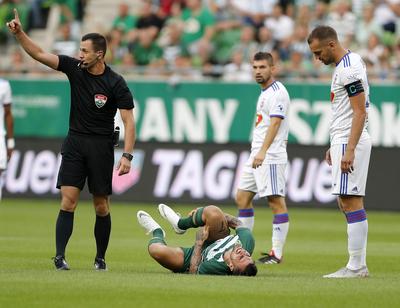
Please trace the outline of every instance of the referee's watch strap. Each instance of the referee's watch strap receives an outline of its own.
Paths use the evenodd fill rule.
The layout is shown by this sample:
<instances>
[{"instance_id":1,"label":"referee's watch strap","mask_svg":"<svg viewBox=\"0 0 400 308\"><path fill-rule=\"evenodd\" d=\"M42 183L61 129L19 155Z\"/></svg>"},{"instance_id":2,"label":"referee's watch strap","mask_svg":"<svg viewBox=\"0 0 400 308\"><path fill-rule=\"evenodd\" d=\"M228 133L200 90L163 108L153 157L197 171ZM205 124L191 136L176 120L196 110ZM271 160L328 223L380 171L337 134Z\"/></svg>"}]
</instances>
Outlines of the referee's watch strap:
<instances>
[{"instance_id":1,"label":"referee's watch strap","mask_svg":"<svg viewBox=\"0 0 400 308\"><path fill-rule=\"evenodd\" d=\"M129 153L125 152L122 154L122 157L124 157L128 159L130 161L132 161L133 157L133 155Z\"/></svg>"}]
</instances>

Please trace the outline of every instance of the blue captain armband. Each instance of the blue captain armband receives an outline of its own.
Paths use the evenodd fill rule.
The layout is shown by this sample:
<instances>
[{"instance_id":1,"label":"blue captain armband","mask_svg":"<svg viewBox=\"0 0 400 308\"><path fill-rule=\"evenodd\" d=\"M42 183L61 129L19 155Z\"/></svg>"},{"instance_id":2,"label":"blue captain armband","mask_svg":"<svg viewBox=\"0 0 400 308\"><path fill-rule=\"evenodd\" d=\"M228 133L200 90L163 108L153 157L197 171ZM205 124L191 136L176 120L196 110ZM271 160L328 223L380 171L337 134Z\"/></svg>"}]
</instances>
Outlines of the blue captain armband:
<instances>
[{"instance_id":1,"label":"blue captain armband","mask_svg":"<svg viewBox=\"0 0 400 308\"><path fill-rule=\"evenodd\" d=\"M361 82L361 80L358 80L354 82L346 85L344 86L347 92L349 97L355 96L359 94L360 93L364 92L364 90L363 86Z\"/></svg>"}]
</instances>

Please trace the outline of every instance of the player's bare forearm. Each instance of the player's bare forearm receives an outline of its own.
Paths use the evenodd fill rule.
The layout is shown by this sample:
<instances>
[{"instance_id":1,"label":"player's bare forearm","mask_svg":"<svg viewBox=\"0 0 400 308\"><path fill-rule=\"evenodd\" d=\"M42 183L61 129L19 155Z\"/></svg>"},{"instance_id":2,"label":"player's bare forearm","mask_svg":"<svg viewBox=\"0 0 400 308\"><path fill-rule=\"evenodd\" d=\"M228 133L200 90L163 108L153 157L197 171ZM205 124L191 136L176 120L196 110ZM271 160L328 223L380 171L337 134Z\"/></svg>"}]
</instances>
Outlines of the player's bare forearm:
<instances>
[{"instance_id":1,"label":"player's bare forearm","mask_svg":"<svg viewBox=\"0 0 400 308\"><path fill-rule=\"evenodd\" d=\"M198 243L196 242L191 258L189 270L190 275L191 274L196 274L200 263L201 261L201 252L203 243Z\"/></svg>"},{"instance_id":2,"label":"player's bare forearm","mask_svg":"<svg viewBox=\"0 0 400 308\"><path fill-rule=\"evenodd\" d=\"M57 69L59 60L57 55L44 52L36 43L32 41L28 35L24 32L22 26L17 9L14 9L14 17L11 21L7 22L7 26L10 32L14 35L16 39L25 51L34 59L54 69Z\"/></svg>"},{"instance_id":3,"label":"player's bare forearm","mask_svg":"<svg viewBox=\"0 0 400 308\"><path fill-rule=\"evenodd\" d=\"M270 125L267 130L266 135L264 139L263 144L261 149L266 152L268 152L267 151L273 142L278 132L282 119L277 117L272 117L271 120Z\"/></svg>"},{"instance_id":4,"label":"player's bare forearm","mask_svg":"<svg viewBox=\"0 0 400 308\"><path fill-rule=\"evenodd\" d=\"M131 153L133 152L135 142L136 138L135 121L134 122L133 110L131 110L121 109L120 112L122 121L123 121L125 133L124 136L124 152Z\"/></svg>"},{"instance_id":5,"label":"player's bare forearm","mask_svg":"<svg viewBox=\"0 0 400 308\"><path fill-rule=\"evenodd\" d=\"M196 239L194 248L190 263L189 272L189 273L194 274L196 274L201 261L201 256L202 248L204 243L208 237L209 233L209 229L207 225L206 226L199 228L196 234Z\"/></svg>"},{"instance_id":6,"label":"player's bare forearm","mask_svg":"<svg viewBox=\"0 0 400 308\"><path fill-rule=\"evenodd\" d=\"M348 138L347 150L354 151L358 143L363 130L366 118L365 97L364 92L358 95L350 98L350 102L353 110L353 115L352 122L349 139Z\"/></svg>"},{"instance_id":7,"label":"player's bare forearm","mask_svg":"<svg viewBox=\"0 0 400 308\"><path fill-rule=\"evenodd\" d=\"M226 219L229 227L233 229L235 229L240 226L241 226L242 223L241 222L238 218L226 213L224 213Z\"/></svg>"},{"instance_id":8,"label":"player's bare forearm","mask_svg":"<svg viewBox=\"0 0 400 308\"><path fill-rule=\"evenodd\" d=\"M280 126L282 119L277 117L272 117L271 120L270 126L268 128L261 148L254 158L252 165L253 169L254 168L260 167L265 159L266 155L267 152L272 143L276 136Z\"/></svg>"},{"instance_id":9,"label":"player's bare forearm","mask_svg":"<svg viewBox=\"0 0 400 308\"><path fill-rule=\"evenodd\" d=\"M6 135L7 139L9 139L13 138L14 134L14 132L13 127L14 129L13 120L11 109L11 105L8 105L4 107L4 119L6 130Z\"/></svg>"},{"instance_id":10,"label":"player's bare forearm","mask_svg":"<svg viewBox=\"0 0 400 308\"><path fill-rule=\"evenodd\" d=\"M53 69L57 69L59 60L57 55L51 54L46 52L31 39L25 32L21 30L21 31L15 34L15 37L21 46L26 52L30 56L34 59L47 66Z\"/></svg>"}]
</instances>

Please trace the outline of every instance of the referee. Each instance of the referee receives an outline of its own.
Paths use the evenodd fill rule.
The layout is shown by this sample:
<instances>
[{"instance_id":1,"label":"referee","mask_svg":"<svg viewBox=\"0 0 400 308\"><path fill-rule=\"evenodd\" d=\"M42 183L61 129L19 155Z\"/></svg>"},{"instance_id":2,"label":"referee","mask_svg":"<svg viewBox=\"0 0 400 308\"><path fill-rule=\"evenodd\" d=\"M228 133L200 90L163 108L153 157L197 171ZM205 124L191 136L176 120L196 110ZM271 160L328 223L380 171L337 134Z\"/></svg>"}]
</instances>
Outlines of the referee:
<instances>
[{"instance_id":1,"label":"referee","mask_svg":"<svg viewBox=\"0 0 400 308\"><path fill-rule=\"evenodd\" d=\"M124 143L124 152L117 165L117 172L119 176L129 173L131 166L132 155L135 139L135 129L133 113L134 104L132 96L123 77L111 70L105 63L104 58L106 51L106 40L102 35L95 33L86 34L82 38L80 46L79 60L62 55L58 56L44 51L28 37L22 29L17 10L14 9L15 18L7 24L10 31L16 38L19 43L31 57L53 69L61 71L66 74L70 82L71 100L68 135L65 139L61 149L62 159L57 182L57 188L61 189L61 207L56 224L56 254L54 258L54 263L57 270L70 270L65 258L65 250L73 229L74 212L77 206L80 193L84 186L87 178L89 190L93 197L93 203L96 214L96 220L94 229L97 251L94 264L96 270L107 270L105 257L111 230L111 219L109 211L109 196L112 192L112 180L114 161L114 119L117 109L119 109L125 130Z\"/></svg>"}]
</instances>

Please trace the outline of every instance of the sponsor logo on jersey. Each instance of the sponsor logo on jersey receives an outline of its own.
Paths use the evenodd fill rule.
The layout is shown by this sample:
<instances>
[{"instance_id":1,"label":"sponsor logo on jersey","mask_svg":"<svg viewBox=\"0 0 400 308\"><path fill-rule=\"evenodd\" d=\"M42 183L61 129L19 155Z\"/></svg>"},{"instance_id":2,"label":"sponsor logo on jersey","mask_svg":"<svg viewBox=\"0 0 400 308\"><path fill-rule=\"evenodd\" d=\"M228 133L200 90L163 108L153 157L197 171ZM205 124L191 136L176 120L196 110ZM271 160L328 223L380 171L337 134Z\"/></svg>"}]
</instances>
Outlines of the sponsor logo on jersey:
<instances>
[{"instance_id":1,"label":"sponsor logo on jersey","mask_svg":"<svg viewBox=\"0 0 400 308\"><path fill-rule=\"evenodd\" d=\"M335 95L332 91L330 94L330 101L333 102Z\"/></svg>"},{"instance_id":2,"label":"sponsor logo on jersey","mask_svg":"<svg viewBox=\"0 0 400 308\"><path fill-rule=\"evenodd\" d=\"M261 114L257 114L256 119L255 127L256 126L257 127L260 122L261 122L263 118Z\"/></svg>"},{"instance_id":3,"label":"sponsor logo on jersey","mask_svg":"<svg viewBox=\"0 0 400 308\"><path fill-rule=\"evenodd\" d=\"M107 96L100 94L95 94L94 97L94 99L96 107L101 108L106 104L108 98L107 97Z\"/></svg>"}]
</instances>

